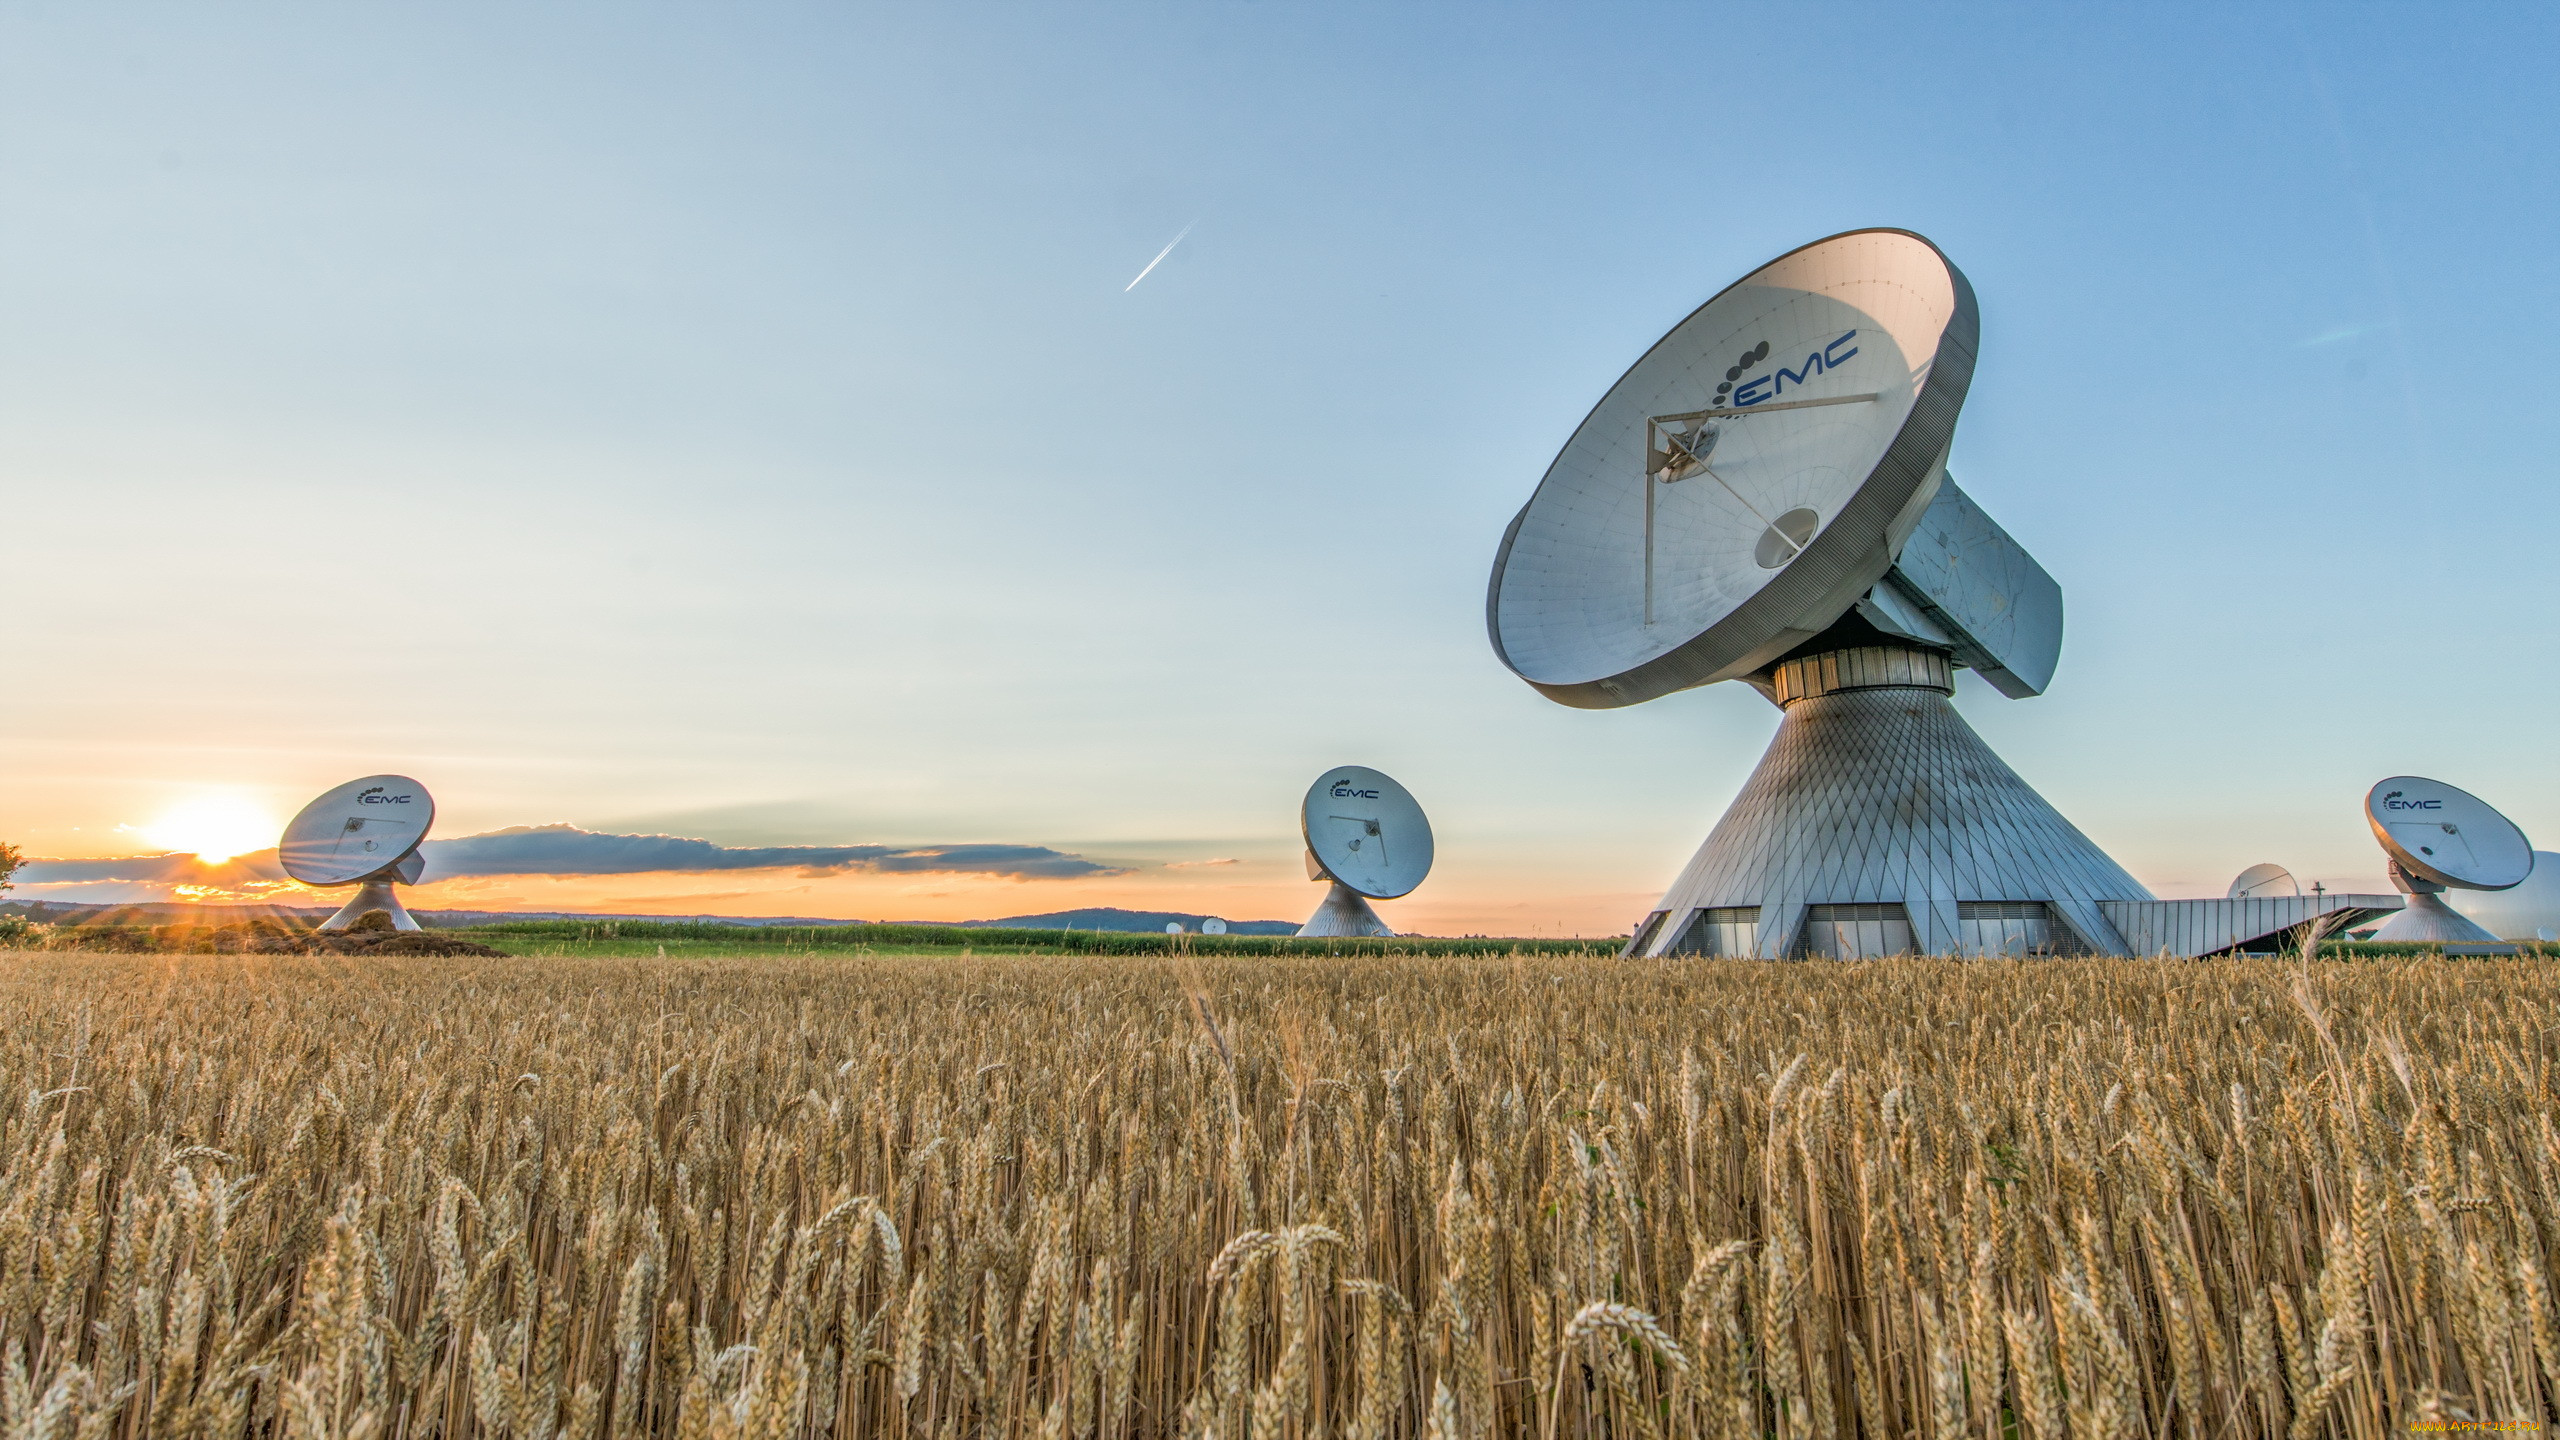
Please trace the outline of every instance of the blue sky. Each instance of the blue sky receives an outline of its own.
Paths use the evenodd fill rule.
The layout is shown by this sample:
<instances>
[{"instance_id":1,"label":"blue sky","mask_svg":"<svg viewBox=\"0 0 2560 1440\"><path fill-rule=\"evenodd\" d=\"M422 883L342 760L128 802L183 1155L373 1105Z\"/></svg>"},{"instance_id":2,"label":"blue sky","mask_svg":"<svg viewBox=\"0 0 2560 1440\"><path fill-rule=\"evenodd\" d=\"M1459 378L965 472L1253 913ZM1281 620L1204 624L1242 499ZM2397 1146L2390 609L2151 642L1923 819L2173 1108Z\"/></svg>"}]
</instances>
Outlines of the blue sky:
<instances>
[{"instance_id":1,"label":"blue sky","mask_svg":"<svg viewBox=\"0 0 2560 1440\"><path fill-rule=\"evenodd\" d=\"M945 918L1113 903L1291 916L1317 898L1297 871L1296 797L1320 767L1367 762L1411 785L1440 830L1439 872L1389 917L1406 929L1599 932L1641 912L1704 835L1775 729L1774 709L1736 684L1606 714L1562 710L1503 671L1482 635L1483 579L1502 528L1589 403L1666 327L1741 272L1821 234L1881 223L1929 234L1977 287L1984 347L1952 469L2064 585L2069 633L2053 690L2013 703L1968 680L1959 707L2061 809L2163 896L2214 893L2253 860L2364 889L2382 876L2356 804L2382 774L2430 773L2491 798L2547 847L2560 838L2553 634L2560 128L2550 122L2560 16L2544 8L2132 8L1253 6L912 8L19 7L0 24L0 511L10 531L10 685L0 689L0 836L46 856L128 854L155 813L215 790L286 812L349 775L397 769L436 789L442 835L548 823L739 845L1050 846L1122 873L1077 881L777 880L745 909ZM1185 225L1191 234L1140 286L1122 288Z\"/></svg>"}]
</instances>

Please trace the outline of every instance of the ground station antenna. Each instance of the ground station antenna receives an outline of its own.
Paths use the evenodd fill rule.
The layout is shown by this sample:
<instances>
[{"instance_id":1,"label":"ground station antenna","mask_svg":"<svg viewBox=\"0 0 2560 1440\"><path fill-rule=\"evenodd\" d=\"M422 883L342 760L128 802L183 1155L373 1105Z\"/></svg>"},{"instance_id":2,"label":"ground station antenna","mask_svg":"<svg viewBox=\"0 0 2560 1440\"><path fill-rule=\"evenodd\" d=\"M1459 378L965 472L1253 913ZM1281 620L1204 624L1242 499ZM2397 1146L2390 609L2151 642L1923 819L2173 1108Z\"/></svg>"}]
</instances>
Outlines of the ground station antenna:
<instances>
[{"instance_id":1,"label":"ground station antenna","mask_svg":"<svg viewBox=\"0 0 2560 1440\"><path fill-rule=\"evenodd\" d=\"M1394 933L1368 903L1374 899L1394 899L1410 893L1427 875L1434 859L1434 843L1427 817L1410 792L1388 775L1365 766L1340 766L1325 772L1309 787L1300 810L1309 879L1329 882L1328 894L1297 934L1303 937L1383 937Z\"/></svg>"},{"instance_id":2,"label":"ground station antenna","mask_svg":"<svg viewBox=\"0 0 2560 1440\"><path fill-rule=\"evenodd\" d=\"M394 929L413 931L421 928L398 898L394 884L415 884L423 874L423 857L417 852L433 823L434 803L426 788L413 779L398 775L373 775L337 786L306 805L287 826L279 844L279 860L287 875L302 884L322 889L351 885L359 887L347 904L317 927L324 931L344 931L369 913L383 912Z\"/></svg>"}]
</instances>

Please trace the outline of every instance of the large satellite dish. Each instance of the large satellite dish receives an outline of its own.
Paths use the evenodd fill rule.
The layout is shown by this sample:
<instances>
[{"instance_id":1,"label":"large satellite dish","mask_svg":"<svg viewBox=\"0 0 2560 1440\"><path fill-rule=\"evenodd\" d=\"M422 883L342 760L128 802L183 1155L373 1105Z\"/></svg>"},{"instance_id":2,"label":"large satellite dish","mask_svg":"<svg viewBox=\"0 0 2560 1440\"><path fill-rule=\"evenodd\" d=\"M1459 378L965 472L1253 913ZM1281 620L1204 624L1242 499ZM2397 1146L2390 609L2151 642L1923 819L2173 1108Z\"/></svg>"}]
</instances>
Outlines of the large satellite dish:
<instances>
[{"instance_id":1,"label":"large satellite dish","mask_svg":"<svg viewBox=\"0 0 2560 1440\"><path fill-rule=\"evenodd\" d=\"M348 904L321 925L322 930L346 930L365 914L381 910L398 930L420 929L393 891L393 883L415 883L423 872L423 857L417 853L435 818L433 799L419 782L401 775L373 775L342 784L308 803L288 825L279 844L279 860L287 875L304 885L325 888L354 884L360 887Z\"/></svg>"},{"instance_id":2,"label":"large satellite dish","mask_svg":"<svg viewBox=\"0 0 2560 1440\"><path fill-rule=\"evenodd\" d=\"M2507 942L2549 942L2560 939L2560 853L2536 852L2534 869L2522 883L2503 891L2489 892L2455 890L2446 892L2443 903Z\"/></svg>"},{"instance_id":3,"label":"large satellite dish","mask_svg":"<svg viewBox=\"0 0 2560 1440\"><path fill-rule=\"evenodd\" d=\"M2299 883L2285 867L2272 863L2261 863L2246 868L2236 876L2229 886L2226 897L2231 900L2296 897L2301 893Z\"/></svg>"},{"instance_id":4,"label":"large satellite dish","mask_svg":"<svg viewBox=\"0 0 2560 1440\"><path fill-rule=\"evenodd\" d=\"M1563 705L1608 709L1723 680L1747 680L1787 713L1760 769L1628 947L1631 954L2125 951L2099 903L2152 898L1994 755L1948 703L1955 668L1971 668L2012 699L2041 694L2053 676L2063 630L2060 586L1946 474L1957 418L1973 377L1980 322L1971 285L1931 242L1905 230L1873 229L1832 236L1764 264L1683 319L1612 386L1568 440L1501 541L1488 586L1487 623L1496 654L1527 683Z\"/></svg>"},{"instance_id":5,"label":"large satellite dish","mask_svg":"<svg viewBox=\"0 0 2560 1440\"><path fill-rule=\"evenodd\" d=\"M1496 652L1522 678L1559 702L1594 709L1638 703L1678 689L1749 676L1862 607L1878 629L1947 650L2013 696L2038 694L2050 679L2062 631L2059 586L1946 479L1945 461L1974 367L1979 325L1971 286L1929 241L1904 231L1875 229L1836 236L1782 256L1729 287L1676 326L1613 385L1567 442L1501 543L1488 594L1488 622ZM1923 528L1931 532L1897 574L1896 563Z\"/></svg>"},{"instance_id":6,"label":"large satellite dish","mask_svg":"<svg viewBox=\"0 0 2560 1440\"><path fill-rule=\"evenodd\" d=\"M1297 934L1310 937L1381 936L1394 934L1367 903L1372 899L1393 899L1409 893L1426 877L1434 857L1433 837L1422 807L1404 787L1381 772L1364 766L1342 766L1326 771L1310 787L1302 804L1301 819L1310 879L1331 881L1327 897Z\"/></svg>"},{"instance_id":7,"label":"large satellite dish","mask_svg":"<svg viewBox=\"0 0 2560 1440\"><path fill-rule=\"evenodd\" d=\"M2503 891L2520 885L2535 871L2535 855L2523 832L2486 802L2454 786L2422 777L2394 775L2374 784L2365 799L2365 811L2371 830L2387 855L2392 883L2409 896L2407 905L2373 932L2375 941L2477 943L2497 941L2498 936L2448 907L2440 897L2448 889Z\"/></svg>"}]
</instances>

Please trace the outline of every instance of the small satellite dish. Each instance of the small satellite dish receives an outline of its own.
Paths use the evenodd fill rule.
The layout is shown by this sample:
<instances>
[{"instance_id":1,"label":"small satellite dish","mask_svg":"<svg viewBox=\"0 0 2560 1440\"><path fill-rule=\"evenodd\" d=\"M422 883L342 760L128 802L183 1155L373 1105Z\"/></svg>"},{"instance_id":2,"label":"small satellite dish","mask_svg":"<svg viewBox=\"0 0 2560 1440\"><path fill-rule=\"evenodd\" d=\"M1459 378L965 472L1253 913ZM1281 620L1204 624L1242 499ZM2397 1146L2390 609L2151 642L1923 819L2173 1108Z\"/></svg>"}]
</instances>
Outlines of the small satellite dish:
<instances>
[{"instance_id":1,"label":"small satellite dish","mask_svg":"<svg viewBox=\"0 0 2560 1440\"><path fill-rule=\"evenodd\" d=\"M1312 937L1381 936L1393 933L1368 905L1370 899L1393 899L1409 893L1427 876L1434 857L1433 835L1421 807L1403 786L1379 771L1361 765L1328 769L1310 788L1302 804L1302 834L1306 843L1310 879L1331 881L1329 894L1298 934Z\"/></svg>"},{"instance_id":2,"label":"small satellite dish","mask_svg":"<svg viewBox=\"0 0 2560 1440\"><path fill-rule=\"evenodd\" d=\"M1222 935L1228 933L1228 925L1224 919L1216 917L1208 917L1201 923L1201 933L1209 935Z\"/></svg>"},{"instance_id":3,"label":"small satellite dish","mask_svg":"<svg viewBox=\"0 0 2560 1440\"><path fill-rule=\"evenodd\" d=\"M2551 941L2560 930L2560 853L2536 852L2534 868L2524 881L2502 892L2450 891L2444 898L2447 906L2506 941Z\"/></svg>"},{"instance_id":4,"label":"small satellite dish","mask_svg":"<svg viewBox=\"0 0 2560 1440\"><path fill-rule=\"evenodd\" d=\"M2390 879L2409 897L2409 903L2374 932L2376 941L2481 943L2500 938L2451 908L2440 897L2445 890L2504 891L2522 884L2535 870L2535 855L2521 830L2485 802L2457 787L2421 777L2393 776L2374 784L2364 803L2369 825L2389 860Z\"/></svg>"},{"instance_id":5,"label":"small satellite dish","mask_svg":"<svg viewBox=\"0 0 2560 1440\"><path fill-rule=\"evenodd\" d=\"M2377 783L2367 795L2366 812L2373 832L2391 860L2408 876L2449 888L2503 891L2524 881L2536 867L2531 847L2521 830L2485 802L2451 785L2419 777L2395 776Z\"/></svg>"},{"instance_id":6,"label":"small satellite dish","mask_svg":"<svg viewBox=\"0 0 2560 1440\"><path fill-rule=\"evenodd\" d=\"M1168 922L1164 928L1166 934L1184 934L1184 927L1178 922Z\"/></svg>"},{"instance_id":7,"label":"small satellite dish","mask_svg":"<svg viewBox=\"0 0 2560 1440\"><path fill-rule=\"evenodd\" d=\"M2271 863L2262 863L2246 868L2232 881L2226 897L2234 900L2267 898L2296 897L2301 894L2300 885L2284 866Z\"/></svg>"},{"instance_id":8,"label":"small satellite dish","mask_svg":"<svg viewBox=\"0 0 2560 1440\"><path fill-rule=\"evenodd\" d=\"M307 804L288 825L279 843L279 860L288 877L318 889L353 884L361 887L345 907L320 925L322 930L344 930L373 910L386 913L395 929L420 929L391 888L394 883L414 883L423 873L423 857L417 853L435 818L432 797L418 781L401 775L373 775L342 784Z\"/></svg>"}]
</instances>

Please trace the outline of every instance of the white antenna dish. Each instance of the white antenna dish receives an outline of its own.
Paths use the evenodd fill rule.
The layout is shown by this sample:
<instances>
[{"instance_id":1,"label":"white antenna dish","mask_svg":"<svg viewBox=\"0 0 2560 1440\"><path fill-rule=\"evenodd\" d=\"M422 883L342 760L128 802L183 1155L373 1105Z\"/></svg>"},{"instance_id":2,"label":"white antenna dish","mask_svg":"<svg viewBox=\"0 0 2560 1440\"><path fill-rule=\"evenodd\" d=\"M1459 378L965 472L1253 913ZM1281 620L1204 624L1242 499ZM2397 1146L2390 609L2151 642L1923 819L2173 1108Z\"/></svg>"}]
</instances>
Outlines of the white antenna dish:
<instances>
[{"instance_id":1,"label":"white antenna dish","mask_svg":"<svg viewBox=\"0 0 2560 1440\"><path fill-rule=\"evenodd\" d=\"M1222 935L1228 933L1228 924L1223 918L1215 917L1208 917L1202 922L1201 933L1208 935Z\"/></svg>"},{"instance_id":2,"label":"white antenna dish","mask_svg":"<svg viewBox=\"0 0 2560 1440\"><path fill-rule=\"evenodd\" d=\"M2536 851L2534 868L2524 881L2502 892L2448 891L2444 899L2447 906L2508 942L2547 942L2560 937L2560 854Z\"/></svg>"},{"instance_id":3,"label":"white antenna dish","mask_svg":"<svg viewBox=\"0 0 2560 1440\"><path fill-rule=\"evenodd\" d=\"M1946 474L1956 423L1973 375L1980 323L1971 285L1931 242L1907 231L1880 229L1834 235L1761 266L1681 321L1612 386L1568 440L1503 538L1488 582L1487 623L1496 655L1528 684L1566 706L1612 709L1717 681L1745 679L1787 713L1768 753L1726 816L1630 943L1629 954L2009 953L2026 949L2128 953L2100 903L2153 898L1992 753L1949 704L1955 667L1971 668L2012 699L2041 694L2055 673L2064 619L2059 585Z\"/></svg>"},{"instance_id":4,"label":"white antenna dish","mask_svg":"<svg viewBox=\"0 0 2560 1440\"><path fill-rule=\"evenodd\" d=\"M1179 934L1184 933L1184 927L1178 922L1168 922L1164 928L1166 934Z\"/></svg>"},{"instance_id":5,"label":"white antenna dish","mask_svg":"<svg viewBox=\"0 0 2560 1440\"><path fill-rule=\"evenodd\" d=\"M1372 899L1393 899L1409 893L1426 877L1434 859L1433 835L1420 805L1404 787L1380 771L1361 766L1345 766L1326 771L1310 788L1302 804L1302 832L1307 848L1309 878L1332 882L1326 898L1298 934L1311 937L1382 936L1394 933L1366 903Z\"/></svg>"},{"instance_id":6,"label":"white antenna dish","mask_svg":"<svg viewBox=\"0 0 2560 1440\"><path fill-rule=\"evenodd\" d=\"M1568 441L1501 543L1487 601L1493 645L1507 666L1551 698L1583 708L1615 708L1701 684L1749 676L1857 609L1874 629L1946 650L2015 697L2039 693L2050 679L2062 629L2059 586L1945 477L1945 460L1972 372L1979 327L1971 288L1930 242L1904 231L1876 230L1834 236L1762 266L1684 319L1614 385Z\"/></svg>"},{"instance_id":7,"label":"white antenna dish","mask_svg":"<svg viewBox=\"0 0 2560 1440\"><path fill-rule=\"evenodd\" d=\"M423 857L417 853L435 818L432 798L419 781L400 775L372 775L340 785L307 804L288 825L279 843L279 860L288 876L305 885L322 888L353 884L361 887L345 907L320 925L322 930L345 930L370 911L384 911L398 930L420 929L391 888L394 883L414 883L423 874Z\"/></svg>"},{"instance_id":8,"label":"white antenna dish","mask_svg":"<svg viewBox=\"0 0 2560 1440\"><path fill-rule=\"evenodd\" d=\"M2366 811L2372 830L2392 862L2408 876L2449 888L2502 891L2523 882L2534 870L2534 853L2521 830L2485 802L2447 783L2411 776L2394 776L2377 783L2367 795Z\"/></svg>"},{"instance_id":9,"label":"white antenna dish","mask_svg":"<svg viewBox=\"0 0 2560 1440\"><path fill-rule=\"evenodd\" d=\"M2481 943L2500 938L2449 907L2440 897L2447 889L2502 891L2521 885L2535 870L2535 855L2521 830L2485 802L2456 787L2420 776L2393 776L2376 783L2366 796L2365 809L2370 827L2388 857L2391 882L2409 896L2408 904L2373 932L2375 941Z\"/></svg>"},{"instance_id":10,"label":"white antenna dish","mask_svg":"<svg viewBox=\"0 0 2560 1440\"><path fill-rule=\"evenodd\" d=\"M2261 863L2244 869L2231 883L2226 898L2233 900L2300 896L2301 886L2285 867L2271 863Z\"/></svg>"}]
</instances>

